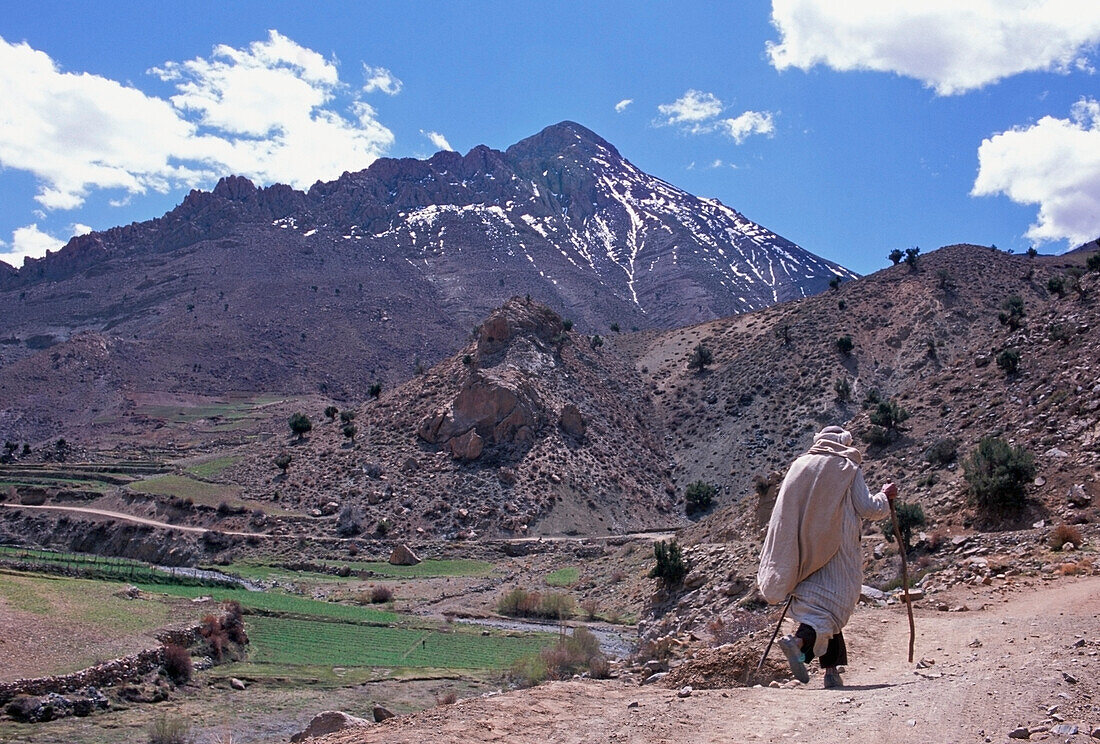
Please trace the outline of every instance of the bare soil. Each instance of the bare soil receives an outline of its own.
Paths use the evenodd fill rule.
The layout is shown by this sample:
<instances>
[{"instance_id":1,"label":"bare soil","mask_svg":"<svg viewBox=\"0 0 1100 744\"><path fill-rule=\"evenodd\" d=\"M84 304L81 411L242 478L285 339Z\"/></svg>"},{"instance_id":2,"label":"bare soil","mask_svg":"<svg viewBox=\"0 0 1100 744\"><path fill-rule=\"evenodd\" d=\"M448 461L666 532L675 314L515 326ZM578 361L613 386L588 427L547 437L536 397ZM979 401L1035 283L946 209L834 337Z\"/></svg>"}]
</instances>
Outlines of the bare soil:
<instances>
[{"instance_id":1,"label":"bare soil","mask_svg":"<svg viewBox=\"0 0 1100 744\"><path fill-rule=\"evenodd\" d=\"M959 587L937 601L968 610L948 613L929 605L916 607L916 664L907 663L908 629L904 607L859 610L846 630L850 660L841 689L824 690L817 670L808 685L696 689L681 699L678 690L653 685L639 686L636 679L559 681L533 689L469 699L319 740L319 744L506 742L514 744L613 742L780 742L784 741L849 742L1008 741L1008 733L1021 726L1033 728L1031 739L1085 740L1099 723L1100 578L1093 576L1047 582L1029 579L996 587ZM1063 721L1079 728L1079 736L1057 736L1043 730Z\"/></svg>"}]
</instances>

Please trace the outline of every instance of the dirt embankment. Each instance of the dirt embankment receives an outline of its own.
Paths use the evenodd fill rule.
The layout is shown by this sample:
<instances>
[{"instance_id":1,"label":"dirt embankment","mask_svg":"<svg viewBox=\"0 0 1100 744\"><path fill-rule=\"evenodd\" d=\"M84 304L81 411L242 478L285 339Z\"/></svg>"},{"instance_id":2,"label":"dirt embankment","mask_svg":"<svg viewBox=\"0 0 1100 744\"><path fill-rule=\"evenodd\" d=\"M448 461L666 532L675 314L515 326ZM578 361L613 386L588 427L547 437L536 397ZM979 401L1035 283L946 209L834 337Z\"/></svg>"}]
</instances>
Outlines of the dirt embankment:
<instances>
[{"instance_id":1,"label":"dirt embankment","mask_svg":"<svg viewBox=\"0 0 1100 744\"><path fill-rule=\"evenodd\" d=\"M1031 740L1086 742L1100 721L1100 577L1022 582L1008 591L958 586L951 605L968 611L943 612L926 605L917 609L916 665L907 664L908 627L903 608L861 609L846 630L851 660L842 689L824 690L817 672L808 686L739 688L695 690L685 698L676 690L616 680L557 682L530 690L472 699L318 740L318 744L507 742L513 744L616 742L843 742L1007 742L1012 731L1026 726ZM1057 726L1077 727L1078 735L1058 733Z\"/></svg>"}]
</instances>

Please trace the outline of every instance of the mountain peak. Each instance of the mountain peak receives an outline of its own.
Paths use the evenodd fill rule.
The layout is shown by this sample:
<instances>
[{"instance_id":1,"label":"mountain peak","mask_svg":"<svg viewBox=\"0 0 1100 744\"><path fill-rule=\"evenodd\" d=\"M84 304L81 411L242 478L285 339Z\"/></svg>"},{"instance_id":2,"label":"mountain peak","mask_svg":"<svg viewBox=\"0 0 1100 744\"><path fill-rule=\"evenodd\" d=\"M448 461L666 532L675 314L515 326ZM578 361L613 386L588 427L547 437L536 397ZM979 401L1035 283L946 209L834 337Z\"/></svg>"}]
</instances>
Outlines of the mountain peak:
<instances>
[{"instance_id":1,"label":"mountain peak","mask_svg":"<svg viewBox=\"0 0 1100 744\"><path fill-rule=\"evenodd\" d=\"M555 155L563 154L570 149L576 148L588 156L602 154L606 157L610 155L617 159L622 157L615 147L591 130L575 122L567 120L548 126L536 134L522 140L507 149L506 156L510 159L518 161L532 159L546 159Z\"/></svg>"}]
</instances>

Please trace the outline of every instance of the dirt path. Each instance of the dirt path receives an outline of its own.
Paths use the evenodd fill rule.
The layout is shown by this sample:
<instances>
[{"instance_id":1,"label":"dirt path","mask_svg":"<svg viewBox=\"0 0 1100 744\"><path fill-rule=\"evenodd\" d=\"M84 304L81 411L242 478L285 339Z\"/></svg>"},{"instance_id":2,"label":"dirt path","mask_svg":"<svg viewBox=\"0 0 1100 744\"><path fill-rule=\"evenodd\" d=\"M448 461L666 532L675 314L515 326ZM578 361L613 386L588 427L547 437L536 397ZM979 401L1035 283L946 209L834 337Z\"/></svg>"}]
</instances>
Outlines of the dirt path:
<instances>
[{"instance_id":1,"label":"dirt path","mask_svg":"<svg viewBox=\"0 0 1100 744\"><path fill-rule=\"evenodd\" d=\"M937 601L970 608L964 612L940 612L927 602L917 610L916 658L934 661L923 670L907 663L908 627L903 607L860 610L846 630L851 660L842 690L823 690L818 672L806 687L697 690L684 699L676 691L614 680L561 682L490 697L476 698L318 740L318 744L507 742L511 744L656 743L737 742L1008 742L1008 733L1019 726L1058 725L1051 713L1080 728L1079 736L1032 733L1031 740L1089 742L1089 732L1100 724L1100 576L1029 583L996 589L964 587Z\"/></svg>"},{"instance_id":2,"label":"dirt path","mask_svg":"<svg viewBox=\"0 0 1100 744\"><path fill-rule=\"evenodd\" d=\"M207 528L178 525L136 516L125 513L86 507L43 505L34 506L30 505L4 503L0 506L12 508L39 510L49 510L83 514L103 517L161 528L194 533L203 533L211 531ZM218 530L223 534L231 535L263 537L268 535L263 533L222 531Z\"/></svg>"}]
</instances>

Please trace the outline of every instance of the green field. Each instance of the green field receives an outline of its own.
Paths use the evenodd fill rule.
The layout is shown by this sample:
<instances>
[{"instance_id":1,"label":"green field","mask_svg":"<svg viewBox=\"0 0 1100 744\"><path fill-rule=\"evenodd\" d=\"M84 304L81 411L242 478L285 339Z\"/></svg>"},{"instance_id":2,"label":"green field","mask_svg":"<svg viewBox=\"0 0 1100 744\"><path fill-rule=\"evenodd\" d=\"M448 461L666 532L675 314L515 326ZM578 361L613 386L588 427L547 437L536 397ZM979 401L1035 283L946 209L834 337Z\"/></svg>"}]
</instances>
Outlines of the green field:
<instances>
[{"instance_id":1,"label":"green field","mask_svg":"<svg viewBox=\"0 0 1100 744\"><path fill-rule=\"evenodd\" d=\"M545 583L550 586L559 588L570 587L574 585L579 581L580 575L580 571L578 567L572 566L567 566L549 573L545 579Z\"/></svg>"},{"instance_id":2,"label":"green field","mask_svg":"<svg viewBox=\"0 0 1100 744\"><path fill-rule=\"evenodd\" d=\"M362 606L332 603L299 596L274 592L256 592L240 589L154 584L138 584L139 588L147 591L191 598L202 596L210 596L219 601L236 600L247 610L297 616L336 620L352 623L394 624L400 619L396 613Z\"/></svg>"},{"instance_id":3,"label":"green field","mask_svg":"<svg viewBox=\"0 0 1100 744\"><path fill-rule=\"evenodd\" d=\"M226 469L237 463L242 458L239 456L232 455L216 458L187 468L187 472L197 478L206 479L214 478Z\"/></svg>"},{"instance_id":4,"label":"green field","mask_svg":"<svg viewBox=\"0 0 1100 744\"><path fill-rule=\"evenodd\" d=\"M194 503L216 507L221 501L232 501L240 491L239 487L220 484L207 483L182 476L169 474L146 479L129 484L126 489L138 493L191 499Z\"/></svg>"},{"instance_id":5,"label":"green field","mask_svg":"<svg viewBox=\"0 0 1100 744\"><path fill-rule=\"evenodd\" d=\"M325 560L318 563L335 567L347 566L353 571L367 571L381 577L403 578L403 579L449 577L475 577L488 576L495 566L488 562L469 559L428 559L414 566L396 566L384 561L341 561Z\"/></svg>"}]
</instances>

